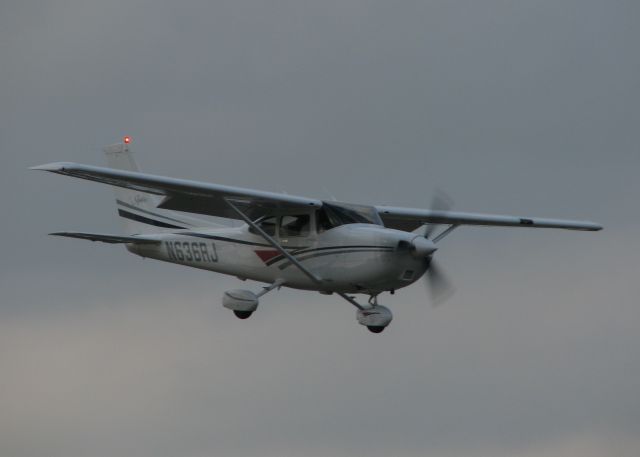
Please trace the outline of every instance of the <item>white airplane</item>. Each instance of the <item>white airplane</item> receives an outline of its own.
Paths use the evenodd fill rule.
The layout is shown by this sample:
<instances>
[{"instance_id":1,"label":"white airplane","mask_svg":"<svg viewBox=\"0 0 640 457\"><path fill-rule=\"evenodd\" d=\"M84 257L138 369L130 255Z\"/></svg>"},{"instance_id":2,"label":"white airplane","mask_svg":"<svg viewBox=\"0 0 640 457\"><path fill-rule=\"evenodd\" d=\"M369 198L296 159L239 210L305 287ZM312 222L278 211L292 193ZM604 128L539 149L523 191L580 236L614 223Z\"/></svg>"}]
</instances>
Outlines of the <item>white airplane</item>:
<instances>
[{"instance_id":1,"label":"white airplane","mask_svg":"<svg viewBox=\"0 0 640 457\"><path fill-rule=\"evenodd\" d=\"M238 318L246 319L257 309L260 297L273 290L283 287L316 291L328 295L335 293L357 308L356 321L375 333L381 332L392 320L392 311L378 303L378 295L411 285L425 274L435 299L451 293L449 283L432 261L438 242L461 225L548 228L590 231L601 230L601 225L590 222L452 212L441 201L431 210L341 203L140 173L130 151L130 137L125 137L123 142L105 147L109 168L64 162L47 164L31 168L99 182L115 186L118 213L124 224L125 235L78 232L58 232L54 235L125 245L127 250L140 256L235 276L243 280L249 279L269 284L257 293L247 290L233 290L223 293L223 306L234 311ZM180 214L185 212L245 221L242 227L230 227ZM367 304L363 304L350 294L363 294L369 297Z\"/></svg>"}]
</instances>

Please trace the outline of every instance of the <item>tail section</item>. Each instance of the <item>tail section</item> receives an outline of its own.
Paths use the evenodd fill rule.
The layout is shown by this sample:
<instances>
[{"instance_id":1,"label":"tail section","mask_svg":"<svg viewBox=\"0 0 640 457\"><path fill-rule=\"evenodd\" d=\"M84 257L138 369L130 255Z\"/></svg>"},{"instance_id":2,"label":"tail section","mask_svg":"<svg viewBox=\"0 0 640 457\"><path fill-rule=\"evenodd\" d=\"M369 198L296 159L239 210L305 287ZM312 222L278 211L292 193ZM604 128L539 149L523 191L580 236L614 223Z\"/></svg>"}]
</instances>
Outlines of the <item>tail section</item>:
<instances>
[{"instance_id":1,"label":"tail section","mask_svg":"<svg viewBox=\"0 0 640 457\"><path fill-rule=\"evenodd\" d=\"M161 200L158 196L130 189L115 187L116 200L118 212L122 222L124 230L127 235L132 235L144 233L163 232L181 229L190 229L198 226L201 227L211 225L206 222L196 220L192 218L177 215L170 211L157 208ZM130 171L139 171L135 160L130 149L130 137L125 137L123 142L107 146L104 149L109 167L116 169Z\"/></svg>"}]
</instances>

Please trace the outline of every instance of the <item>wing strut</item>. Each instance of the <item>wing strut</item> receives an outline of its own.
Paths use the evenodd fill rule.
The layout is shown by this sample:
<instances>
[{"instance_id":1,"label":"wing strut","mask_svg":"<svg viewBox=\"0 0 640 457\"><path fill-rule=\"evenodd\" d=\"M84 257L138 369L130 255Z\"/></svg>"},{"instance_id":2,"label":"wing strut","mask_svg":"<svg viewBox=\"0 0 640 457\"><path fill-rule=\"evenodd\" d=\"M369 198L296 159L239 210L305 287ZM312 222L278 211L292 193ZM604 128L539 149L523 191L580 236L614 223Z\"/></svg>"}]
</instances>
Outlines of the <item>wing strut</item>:
<instances>
[{"instance_id":1,"label":"wing strut","mask_svg":"<svg viewBox=\"0 0 640 457\"><path fill-rule=\"evenodd\" d=\"M354 306L360 310L362 310L366 309L366 308L358 303L354 298L350 296L345 293L338 292L336 293Z\"/></svg>"},{"instance_id":2,"label":"wing strut","mask_svg":"<svg viewBox=\"0 0 640 457\"><path fill-rule=\"evenodd\" d=\"M461 224L452 224L440 234L433 238L432 242L436 243L447 236L448 235L456 228Z\"/></svg>"},{"instance_id":3,"label":"wing strut","mask_svg":"<svg viewBox=\"0 0 640 457\"><path fill-rule=\"evenodd\" d=\"M322 285L322 280L317 276L306 268L294 257L289 253L274 239L265 232L228 199L224 198L226 204L242 219L251 227L255 230L268 242L283 255L294 265L314 282L319 285Z\"/></svg>"}]
</instances>

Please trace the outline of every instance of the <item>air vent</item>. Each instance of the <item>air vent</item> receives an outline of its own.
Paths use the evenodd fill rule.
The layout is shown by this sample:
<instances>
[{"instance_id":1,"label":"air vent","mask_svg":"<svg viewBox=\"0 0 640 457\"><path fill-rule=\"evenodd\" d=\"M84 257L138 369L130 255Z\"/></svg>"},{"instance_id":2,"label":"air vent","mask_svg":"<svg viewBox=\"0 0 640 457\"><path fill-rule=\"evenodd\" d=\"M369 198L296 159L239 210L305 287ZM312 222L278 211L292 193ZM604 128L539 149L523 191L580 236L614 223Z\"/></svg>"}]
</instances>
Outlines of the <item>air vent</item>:
<instances>
[{"instance_id":1,"label":"air vent","mask_svg":"<svg viewBox=\"0 0 640 457\"><path fill-rule=\"evenodd\" d=\"M414 270L405 270L402 275L401 278L403 280L407 281L411 281L414 277Z\"/></svg>"}]
</instances>

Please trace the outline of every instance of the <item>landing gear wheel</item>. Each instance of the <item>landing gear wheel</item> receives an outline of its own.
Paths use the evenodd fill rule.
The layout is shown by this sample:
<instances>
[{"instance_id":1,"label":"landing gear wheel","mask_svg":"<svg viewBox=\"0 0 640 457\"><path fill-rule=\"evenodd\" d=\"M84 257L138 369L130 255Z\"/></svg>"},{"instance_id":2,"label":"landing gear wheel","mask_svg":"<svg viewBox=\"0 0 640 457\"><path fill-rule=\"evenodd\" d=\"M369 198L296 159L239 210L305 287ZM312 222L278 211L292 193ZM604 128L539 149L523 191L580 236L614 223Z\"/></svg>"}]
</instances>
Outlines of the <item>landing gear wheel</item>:
<instances>
[{"instance_id":1,"label":"landing gear wheel","mask_svg":"<svg viewBox=\"0 0 640 457\"><path fill-rule=\"evenodd\" d=\"M234 314L240 319L246 319L250 317L252 315L253 311L245 311L233 310Z\"/></svg>"},{"instance_id":2,"label":"landing gear wheel","mask_svg":"<svg viewBox=\"0 0 640 457\"><path fill-rule=\"evenodd\" d=\"M391 312L387 307L380 305L373 305L367 308L361 307L356 313L356 317L359 324L365 326L371 333L381 333L389 324L391 322L393 317Z\"/></svg>"}]
</instances>

